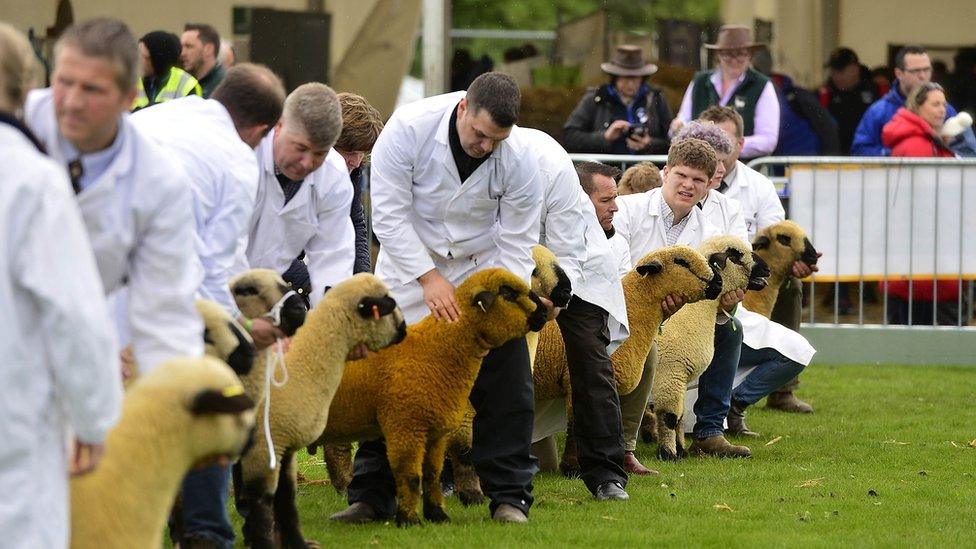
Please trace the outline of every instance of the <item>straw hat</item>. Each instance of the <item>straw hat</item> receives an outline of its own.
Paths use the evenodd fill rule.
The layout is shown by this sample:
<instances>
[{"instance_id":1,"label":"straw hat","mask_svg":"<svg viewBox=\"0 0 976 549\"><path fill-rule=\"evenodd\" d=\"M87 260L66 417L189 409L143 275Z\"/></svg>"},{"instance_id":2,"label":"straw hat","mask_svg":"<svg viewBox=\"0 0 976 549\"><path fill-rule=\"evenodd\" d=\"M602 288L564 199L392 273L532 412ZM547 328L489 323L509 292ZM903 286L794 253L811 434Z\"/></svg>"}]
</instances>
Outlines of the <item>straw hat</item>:
<instances>
[{"instance_id":1,"label":"straw hat","mask_svg":"<svg viewBox=\"0 0 976 549\"><path fill-rule=\"evenodd\" d=\"M657 72L659 68L655 65L647 62L643 59L642 48L637 45L618 45L610 61L601 64L601 69L608 74L616 76L648 76Z\"/></svg>"},{"instance_id":2,"label":"straw hat","mask_svg":"<svg viewBox=\"0 0 976 549\"><path fill-rule=\"evenodd\" d=\"M757 43L752 41L751 31L749 27L738 25L724 25L719 29L718 39L716 44L704 44L707 49L719 51L726 50L746 49L755 50L767 48L765 44Z\"/></svg>"}]
</instances>

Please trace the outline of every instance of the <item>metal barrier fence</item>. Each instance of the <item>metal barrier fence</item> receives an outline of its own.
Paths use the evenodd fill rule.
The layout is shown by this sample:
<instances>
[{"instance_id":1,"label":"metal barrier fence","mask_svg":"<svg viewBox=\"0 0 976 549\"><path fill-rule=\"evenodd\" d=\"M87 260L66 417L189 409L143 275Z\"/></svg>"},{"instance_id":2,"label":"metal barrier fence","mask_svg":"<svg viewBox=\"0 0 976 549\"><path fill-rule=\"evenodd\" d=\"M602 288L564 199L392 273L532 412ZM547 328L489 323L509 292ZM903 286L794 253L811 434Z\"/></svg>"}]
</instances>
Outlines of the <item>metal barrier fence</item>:
<instances>
[{"instance_id":1,"label":"metal barrier fence","mask_svg":"<svg viewBox=\"0 0 976 549\"><path fill-rule=\"evenodd\" d=\"M940 325L963 329L973 322L974 281L976 277L976 159L875 158L853 157L763 157L749 162L749 166L766 174L774 183L788 211L788 216L805 228L815 246L824 253L819 272L805 282L805 325L919 326ZM594 160L626 168L642 160L664 165L666 156L572 154L573 160ZM907 286L907 300L893 294Z\"/></svg>"}]
</instances>

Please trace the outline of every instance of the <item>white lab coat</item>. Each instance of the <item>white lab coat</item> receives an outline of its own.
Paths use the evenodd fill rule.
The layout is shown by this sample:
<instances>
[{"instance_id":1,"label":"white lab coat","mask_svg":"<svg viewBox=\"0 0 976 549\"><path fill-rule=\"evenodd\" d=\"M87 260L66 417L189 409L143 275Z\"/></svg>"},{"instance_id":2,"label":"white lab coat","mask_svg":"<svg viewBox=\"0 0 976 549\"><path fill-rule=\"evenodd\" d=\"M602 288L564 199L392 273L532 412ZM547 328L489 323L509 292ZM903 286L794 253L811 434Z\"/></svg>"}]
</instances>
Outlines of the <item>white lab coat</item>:
<instances>
[{"instance_id":1,"label":"white lab coat","mask_svg":"<svg viewBox=\"0 0 976 549\"><path fill-rule=\"evenodd\" d=\"M751 239L744 222L741 206L739 202L711 188L701 203L701 210L705 215L719 230L723 234L739 237L751 248Z\"/></svg>"},{"instance_id":2,"label":"white lab coat","mask_svg":"<svg viewBox=\"0 0 976 549\"><path fill-rule=\"evenodd\" d=\"M417 277L435 268L455 286L476 270L492 267L506 268L527 282L534 267L530 249L537 242L542 205L542 177L538 170L537 160L523 134L515 131L497 146L488 159L462 184L449 146L448 127L452 111L465 94L458 92L429 98L406 105L395 112L379 136L372 153L371 192L374 232L382 244L375 273L389 285L408 322L417 322L429 313Z\"/></svg>"},{"instance_id":3,"label":"white lab coat","mask_svg":"<svg viewBox=\"0 0 976 549\"><path fill-rule=\"evenodd\" d=\"M0 124L0 165L3 171L0 201L0 305L7 321L0 335L0 392L0 493L4 494L0 510L1 546L13 549L67 547L69 526L66 438L69 428L81 442L100 443L120 412L121 387L115 339L95 261L64 169L43 156L23 134L9 125Z\"/></svg>"},{"instance_id":4,"label":"white lab coat","mask_svg":"<svg viewBox=\"0 0 976 549\"><path fill-rule=\"evenodd\" d=\"M614 218L614 226L618 235L626 240L629 244L632 268L648 253L667 246L666 229L660 211L660 205L662 200L660 187L644 193L621 196L616 201L619 209ZM722 234L718 228L710 222L700 208L694 207L689 214L690 218L678 238L676 244L698 248L704 240Z\"/></svg>"},{"instance_id":5,"label":"white lab coat","mask_svg":"<svg viewBox=\"0 0 976 549\"><path fill-rule=\"evenodd\" d=\"M283 274L304 249L312 288L310 299L313 306L323 297L324 290L352 276L355 257L355 234L350 215L353 193L353 189L344 160L338 152L331 149L322 165L306 178L293 198L285 205L282 187L276 177L273 153L274 130L255 149L259 168L259 179L256 203L250 223L245 258L239 256L237 270L242 271L248 268L268 268Z\"/></svg>"},{"instance_id":6,"label":"white lab coat","mask_svg":"<svg viewBox=\"0 0 976 549\"><path fill-rule=\"evenodd\" d=\"M756 233L761 229L785 219L785 212L772 182L760 173L737 160L736 166L732 173L725 178L729 186L723 194L730 199L737 200L741 206L741 211L748 235L748 241L751 242Z\"/></svg>"},{"instance_id":7,"label":"white lab coat","mask_svg":"<svg viewBox=\"0 0 976 549\"><path fill-rule=\"evenodd\" d=\"M119 120L121 148L104 174L78 195L77 199L94 253L105 292L109 294L125 289L128 296L127 305L115 314L121 346L131 343L141 373L146 373L162 362L175 357L203 355L202 322L195 308L195 297L202 280L202 270L194 245L194 225L192 192L181 163L133 128L126 115ZM67 160L60 148L51 89L30 92L25 110L27 124L44 144L50 156L64 165Z\"/></svg>"},{"instance_id":8,"label":"white lab coat","mask_svg":"<svg viewBox=\"0 0 976 549\"><path fill-rule=\"evenodd\" d=\"M533 150L537 153L540 171L544 176L544 206L540 226L540 242L554 253L573 284L573 294L587 302L601 307L626 330L628 326L622 283L617 275L617 262L605 233L599 224L593 204L580 185L578 175L566 151L548 134L535 129L519 128L533 144Z\"/></svg>"},{"instance_id":9,"label":"white lab coat","mask_svg":"<svg viewBox=\"0 0 976 549\"><path fill-rule=\"evenodd\" d=\"M254 151L242 141L226 108L215 100L205 100L196 96L190 96L177 101L169 101L135 112L130 119L135 127L148 137L168 150L183 164L192 187L196 222L196 248L204 270L204 280L199 292L201 298L220 303L234 318L240 314L229 291L228 282L233 275L238 247L246 240L247 229L252 216L257 189L258 169Z\"/></svg>"}]
</instances>

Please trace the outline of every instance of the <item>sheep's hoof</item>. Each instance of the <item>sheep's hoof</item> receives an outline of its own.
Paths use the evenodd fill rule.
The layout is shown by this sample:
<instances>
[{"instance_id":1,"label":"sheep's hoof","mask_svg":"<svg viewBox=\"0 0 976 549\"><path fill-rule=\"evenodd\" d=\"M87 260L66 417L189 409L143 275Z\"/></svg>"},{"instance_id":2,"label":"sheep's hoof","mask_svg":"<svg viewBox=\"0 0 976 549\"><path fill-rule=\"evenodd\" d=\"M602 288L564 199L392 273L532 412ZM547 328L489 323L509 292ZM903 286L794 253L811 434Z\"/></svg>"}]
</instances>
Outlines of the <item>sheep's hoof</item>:
<instances>
[{"instance_id":1,"label":"sheep's hoof","mask_svg":"<svg viewBox=\"0 0 976 549\"><path fill-rule=\"evenodd\" d=\"M318 541L314 540L306 540L306 541L305 545L306 549L321 549L321 545Z\"/></svg>"},{"instance_id":2,"label":"sheep's hoof","mask_svg":"<svg viewBox=\"0 0 976 549\"><path fill-rule=\"evenodd\" d=\"M425 502L423 506L423 515L426 520L435 523L440 523L449 522L450 520L449 516L445 513L443 507L432 504L429 504Z\"/></svg>"},{"instance_id":3,"label":"sheep's hoof","mask_svg":"<svg viewBox=\"0 0 976 549\"><path fill-rule=\"evenodd\" d=\"M581 469L578 463L574 463L570 462L564 460L560 463L559 468L561 472L565 477L570 478L576 478L580 477L581 473Z\"/></svg>"},{"instance_id":4,"label":"sheep's hoof","mask_svg":"<svg viewBox=\"0 0 976 549\"><path fill-rule=\"evenodd\" d=\"M481 505L485 503L485 496L480 490L472 489L470 490L458 490L457 494L460 501L464 506Z\"/></svg>"},{"instance_id":5,"label":"sheep's hoof","mask_svg":"<svg viewBox=\"0 0 976 549\"><path fill-rule=\"evenodd\" d=\"M398 510L396 514L396 522L398 527L407 527L411 526L420 525L421 521L419 517L414 513L410 513L402 510Z\"/></svg>"},{"instance_id":6,"label":"sheep's hoof","mask_svg":"<svg viewBox=\"0 0 976 549\"><path fill-rule=\"evenodd\" d=\"M658 458L663 461L677 461L678 457L677 453L669 448L663 446L659 446L658 451Z\"/></svg>"}]
</instances>

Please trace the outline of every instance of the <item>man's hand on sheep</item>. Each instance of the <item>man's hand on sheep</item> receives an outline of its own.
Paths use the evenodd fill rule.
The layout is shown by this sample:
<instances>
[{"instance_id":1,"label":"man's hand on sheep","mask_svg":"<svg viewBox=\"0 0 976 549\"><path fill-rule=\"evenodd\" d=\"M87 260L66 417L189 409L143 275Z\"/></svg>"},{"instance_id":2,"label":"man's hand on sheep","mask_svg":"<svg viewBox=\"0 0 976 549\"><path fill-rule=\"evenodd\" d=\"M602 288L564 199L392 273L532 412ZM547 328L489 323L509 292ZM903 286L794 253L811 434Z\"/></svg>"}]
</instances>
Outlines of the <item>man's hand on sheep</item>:
<instances>
[{"instance_id":1,"label":"man's hand on sheep","mask_svg":"<svg viewBox=\"0 0 976 549\"><path fill-rule=\"evenodd\" d=\"M537 296L545 308L547 312L546 316L550 319L554 319L558 316L562 309L563 308L555 307L553 302L549 299L543 296Z\"/></svg>"},{"instance_id":2,"label":"man's hand on sheep","mask_svg":"<svg viewBox=\"0 0 976 549\"><path fill-rule=\"evenodd\" d=\"M809 276L814 272L819 271L819 265L809 265L802 261L798 260L794 262L792 269L793 274L796 278L803 279ZM824 254L821 252L817 252L817 257L820 257Z\"/></svg>"},{"instance_id":3,"label":"man's hand on sheep","mask_svg":"<svg viewBox=\"0 0 976 549\"><path fill-rule=\"evenodd\" d=\"M126 381L134 377L137 371L137 367L135 361L134 354L131 346L127 346L120 351L119 356L121 373L123 381Z\"/></svg>"},{"instance_id":4,"label":"man's hand on sheep","mask_svg":"<svg viewBox=\"0 0 976 549\"><path fill-rule=\"evenodd\" d=\"M453 322L460 318L460 311L454 296L455 289L454 285L440 274L435 268L417 278L423 289L424 301L430 309L435 319Z\"/></svg>"},{"instance_id":5,"label":"man's hand on sheep","mask_svg":"<svg viewBox=\"0 0 976 549\"><path fill-rule=\"evenodd\" d=\"M742 289L739 289L728 292L721 296L720 301L721 309L730 314L740 302L744 299L745 293Z\"/></svg>"},{"instance_id":6,"label":"man's hand on sheep","mask_svg":"<svg viewBox=\"0 0 976 549\"><path fill-rule=\"evenodd\" d=\"M276 340L286 338L285 334L269 320L265 318L255 318L251 320L251 327L250 334L255 345L256 350L261 350L275 343Z\"/></svg>"},{"instance_id":7,"label":"man's hand on sheep","mask_svg":"<svg viewBox=\"0 0 976 549\"><path fill-rule=\"evenodd\" d=\"M69 472L70 476L74 477L83 475L92 471L96 468L102 456L104 448L102 444L93 444L85 443L75 439L72 446L72 454L69 463Z\"/></svg>"},{"instance_id":8,"label":"man's hand on sheep","mask_svg":"<svg viewBox=\"0 0 976 549\"><path fill-rule=\"evenodd\" d=\"M669 294L661 304L664 316L663 319L669 318L679 310L685 303L683 298L676 294Z\"/></svg>"}]
</instances>

